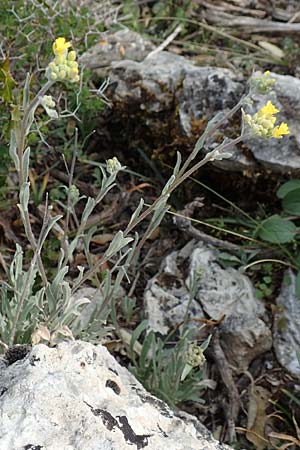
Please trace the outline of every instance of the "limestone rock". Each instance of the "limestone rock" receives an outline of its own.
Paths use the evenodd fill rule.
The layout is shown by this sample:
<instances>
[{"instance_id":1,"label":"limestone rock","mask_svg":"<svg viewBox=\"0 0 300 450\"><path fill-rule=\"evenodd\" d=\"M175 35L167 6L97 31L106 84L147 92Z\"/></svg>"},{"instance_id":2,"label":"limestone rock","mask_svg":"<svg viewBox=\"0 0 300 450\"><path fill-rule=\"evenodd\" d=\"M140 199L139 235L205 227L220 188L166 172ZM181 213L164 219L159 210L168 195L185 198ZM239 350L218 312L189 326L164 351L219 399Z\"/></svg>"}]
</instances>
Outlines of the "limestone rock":
<instances>
[{"instance_id":1,"label":"limestone rock","mask_svg":"<svg viewBox=\"0 0 300 450\"><path fill-rule=\"evenodd\" d=\"M105 67L109 66L116 61L129 60L140 61L144 59L155 47L150 41L145 39L139 34L127 28L114 32L108 31L101 34L98 40L98 43L92 47L80 57L80 63L86 66L87 68L96 70L99 75L103 74L101 70Z\"/></svg>"},{"instance_id":2,"label":"limestone rock","mask_svg":"<svg viewBox=\"0 0 300 450\"><path fill-rule=\"evenodd\" d=\"M170 328L183 322L189 299L189 291L187 287L194 272L200 273L199 285L190 307L190 317L198 319L208 317L214 320L220 320L225 314L225 320L220 324L221 342L228 359L238 372L246 370L253 359L271 348L272 344L271 332L262 319L265 311L262 302L256 298L254 288L249 278L233 268L223 269L218 261L218 251L211 247L192 241L179 251L171 253L165 261L160 271L148 284L144 295L145 305L150 328L165 335ZM181 267L189 267L186 274Z\"/></svg>"},{"instance_id":3,"label":"limestone rock","mask_svg":"<svg viewBox=\"0 0 300 450\"><path fill-rule=\"evenodd\" d=\"M115 50L111 50L113 55L107 57L111 62L109 77L113 89L107 93L114 106L114 118L122 128L122 120L126 129L130 119L130 130L149 129L149 135L159 138L163 141L170 142L170 128L172 132L172 139L181 138L181 151L190 152L198 136L203 130L205 124L219 112L225 112L235 105L247 88L247 80L230 70L221 68L196 66L191 59L166 51L147 57L147 51L138 57L129 53L121 57L115 55ZM270 99L281 110L277 120L287 122L291 131L290 135L280 139L253 139L232 150L233 155L231 159L212 162L215 166L231 171L258 170L270 170L276 172L294 172L300 169L300 110L299 106L300 94L300 80L291 76L271 74L277 81L271 94L256 97L253 113ZM95 67L103 61L103 57L96 54L90 59ZM235 136L239 133L240 118L236 115L235 124ZM210 151L217 141L207 143L205 151ZM164 132L162 123L170 123ZM146 40L142 48L146 48ZM131 139L136 140L134 134ZM108 46L108 56L110 51Z\"/></svg>"},{"instance_id":4,"label":"limestone rock","mask_svg":"<svg viewBox=\"0 0 300 450\"><path fill-rule=\"evenodd\" d=\"M279 75L272 73L269 75L276 80L273 91L266 95L257 95L255 106L256 111L269 100L281 111L276 115L278 124L282 121L288 123L291 134L281 139L254 139L247 142L247 146L251 151L256 161L267 169L274 171L289 172L300 170L300 79L286 75Z\"/></svg>"},{"instance_id":5,"label":"limestone rock","mask_svg":"<svg viewBox=\"0 0 300 450\"><path fill-rule=\"evenodd\" d=\"M119 103L128 103L133 104L141 111L160 113L164 111L168 112L174 108L178 109L179 122L183 130L188 136L191 132L191 122L210 117L218 111L223 111L234 106L242 92L243 87L238 77L231 71L227 69L194 66L193 62L182 56L163 51L140 62L126 60L121 62L112 64L110 75L111 82L116 82L117 86L114 92L113 100Z\"/></svg>"},{"instance_id":6,"label":"limestone rock","mask_svg":"<svg viewBox=\"0 0 300 450\"><path fill-rule=\"evenodd\" d=\"M41 344L36 346L24 358L0 370L0 450L137 450L142 449L157 450L169 448L176 450L231 450L228 446L217 443L206 429L194 418L184 413L176 415L161 401L148 394L137 380L109 354L105 347L78 341L60 344L54 349Z\"/></svg>"},{"instance_id":7,"label":"limestone rock","mask_svg":"<svg viewBox=\"0 0 300 450\"><path fill-rule=\"evenodd\" d=\"M278 307L275 315L274 328L273 332L274 336L274 347L277 358L281 365L295 377L300 378L300 302L295 293L295 285L296 277L292 270L289 269L285 274L280 293L276 300L276 303Z\"/></svg>"}]
</instances>

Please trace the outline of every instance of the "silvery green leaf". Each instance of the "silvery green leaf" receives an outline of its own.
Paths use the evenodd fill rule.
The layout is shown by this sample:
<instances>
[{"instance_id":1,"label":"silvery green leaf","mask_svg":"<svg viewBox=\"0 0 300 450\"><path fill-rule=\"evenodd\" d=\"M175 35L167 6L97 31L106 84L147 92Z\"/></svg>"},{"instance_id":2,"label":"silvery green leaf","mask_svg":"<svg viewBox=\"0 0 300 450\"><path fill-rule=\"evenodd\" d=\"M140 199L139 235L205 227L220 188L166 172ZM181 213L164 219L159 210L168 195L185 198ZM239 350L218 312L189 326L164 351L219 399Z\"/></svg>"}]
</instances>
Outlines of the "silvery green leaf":
<instances>
[{"instance_id":1,"label":"silvery green leaf","mask_svg":"<svg viewBox=\"0 0 300 450\"><path fill-rule=\"evenodd\" d=\"M119 231L114 237L110 245L106 251L105 253L106 257L110 257L115 254L119 251L134 239L132 238L124 238L123 233L122 231Z\"/></svg>"},{"instance_id":2,"label":"silvery green leaf","mask_svg":"<svg viewBox=\"0 0 300 450\"><path fill-rule=\"evenodd\" d=\"M160 224L163 219L165 214L169 209L171 207L165 206L164 208L157 210L154 213L150 223L150 227L148 236L150 236L154 231Z\"/></svg>"},{"instance_id":3,"label":"silvery green leaf","mask_svg":"<svg viewBox=\"0 0 300 450\"><path fill-rule=\"evenodd\" d=\"M184 381L185 379L192 370L193 368L194 367L188 364L185 364L184 369L183 367L183 371L181 375L180 381Z\"/></svg>"},{"instance_id":4,"label":"silvery green leaf","mask_svg":"<svg viewBox=\"0 0 300 450\"><path fill-rule=\"evenodd\" d=\"M173 183L174 183L175 179L175 175L173 174L167 182L162 191L162 194L160 195L165 195L168 190Z\"/></svg>"},{"instance_id":5,"label":"silvery green leaf","mask_svg":"<svg viewBox=\"0 0 300 450\"><path fill-rule=\"evenodd\" d=\"M90 197L88 197L88 199L86 203L85 208L83 212L81 220L84 224L88 219L95 206L95 202L96 203L94 199Z\"/></svg>"},{"instance_id":6,"label":"silvery green leaf","mask_svg":"<svg viewBox=\"0 0 300 450\"><path fill-rule=\"evenodd\" d=\"M233 155L232 153L226 152L219 152L221 153L216 153L214 157L213 155L213 160L219 160L231 158Z\"/></svg>"},{"instance_id":7,"label":"silvery green leaf","mask_svg":"<svg viewBox=\"0 0 300 450\"><path fill-rule=\"evenodd\" d=\"M28 182L24 182L20 189L20 204L23 210L26 211L28 210L28 206L30 195L29 187L29 183Z\"/></svg>"},{"instance_id":8,"label":"silvery green leaf","mask_svg":"<svg viewBox=\"0 0 300 450\"><path fill-rule=\"evenodd\" d=\"M200 346L202 350L206 350L210 343L212 336L213 335L209 335L208 337Z\"/></svg>"},{"instance_id":9,"label":"silvery green leaf","mask_svg":"<svg viewBox=\"0 0 300 450\"><path fill-rule=\"evenodd\" d=\"M34 116L35 112L36 109L39 104L38 102L35 107L29 111L28 118L25 131L25 135L27 136L29 134L30 130L31 127L34 120Z\"/></svg>"},{"instance_id":10,"label":"silvery green leaf","mask_svg":"<svg viewBox=\"0 0 300 450\"><path fill-rule=\"evenodd\" d=\"M58 114L56 110L48 107L47 105L43 104L43 106L48 116L52 119L57 119L59 117Z\"/></svg>"},{"instance_id":11,"label":"silvery green leaf","mask_svg":"<svg viewBox=\"0 0 300 450\"><path fill-rule=\"evenodd\" d=\"M90 228L87 233L85 233L83 237L85 246L87 251L89 251L90 243L91 240L94 233L96 232L97 228L98 227L94 226Z\"/></svg>"},{"instance_id":12,"label":"silvery green leaf","mask_svg":"<svg viewBox=\"0 0 300 450\"><path fill-rule=\"evenodd\" d=\"M76 249L78 242L80 236L76 236L70 244L68 245L67 250L67 255L68 259L71 259L73 255L75 249Z\"/></svg>"},{"instance_id":13,"label":"silvery green leaf","mask_svg":"<svg viewBox=\"0 0 300 450\"><path fill-rule=\"evenodd\" d=\"M145 199L141 198L138 206L132 215L129 222L128 227L130 227L133 222L138 218L141 212L144 205L144 200Z\"/></svg>"},{"instance_id":14,"label":"silvery green leaf","mask_svg":"<svg viewBox=\"0 0 300 450\"><path fill-rule=\"evenodd\" d=\"M30 75L31 74L27 73L25 82L23 92L23 110L25 110L27 106L29 101L30 83Z\"/></svg>"},{"instance_id":15,"label":"silvery green leaf","mask_svg":"<svg viewBox=\"0 0 300 450\"><path fill-rule=\"evenodd\" d=\"M168 198L169 198L169 195L164 195L166 196L162 196L158 201L155 207L155 211L163 209L166 207L166 203Z\"/></svg>"},{"instance_id":16,"label":"silvery green leaf","mask_svg":"<svg viewBox=\"0 0 300 450\"><path fill-rule=\"evenodd\" d=\"M199 152L203 147L206 139L209 132L213 127L217 125L218 122L224 118L224 112L220 111L222 112L217 113L208 123L204 132L198 139L192 152L191 156L191 160L192 160L196 157Z\"/></svg>"},{"instance_id":17,"label":"silvery green leaf","mask_svg":"<svg viewBox=\"0 0 300 450\"><path fill-rule=\"evenodd\" d=\"M84 267L79 265L78 267L77 265L77 268L79 272L79 273L76 279L74 281L75 286L78 282L78 285L81 281L83 277L84 269Z\"/></svg>"},{"instance_id":18,"label":"silvery green leaf","mask_svg":"<svg viewBox=\"0 0 300 450\"><path fill-rule=\"evenodd\" d=\"M23 251L20 245L16 243L16 250L9 270L10 274L10 278L13 284L14 283L15 283L17 279L23 271Z\"/></svg>"},{"instance_id":19,"label":"silvery green leaf","mask_svg":"<svg viewBox=\"0 0 300 450\"><path fill-rule=\"evenodd\" d=\"M52 282L52 283L47 286L45 291L48 305L51 314L54 310L55 311L58 300L60 296L61 288L64 278L68 271L68 266L66 266L61 269L60 269Z\"/></svg>"},{"instance_id":20,"label":"silvery green leaf","mask_svg":"<svg viewBox=\"0 0 300 450\"><path fill-rule=\"evenodd\" d=\"M214 115L214 116L208 123L205 131L209 131L210 130L220 121L225 117L225 115L224 111L219 111L218 113Z\"/></svg>"},{"instance_id":21,"label":"silvery green leaf","mask_svg":"<svg viewBox=\"0 0 300 450\"><path fill-rule=\"evenodd\" d=\"M68 266L65 266L57 273L51 284L51 288L54 295L57 296L58 296L58 291L60 288L63 282L65 277L68 272L69 268Z\"/></svg>"},{"instance_id":22,"label":"silvery green leaf","mask_svg":"<svg viewBox=\"0 0 300 450\"><path fill-rule=\"evenodd\" d=\"M173 171L173 175L176 176L178 173L180 169L182 158L180 152L177 152L177 159L176 164Z\"/></svg>"},{"instance_id":23,"label":"silvery green leaf","mask_svg":"<svg viewBox=\"0 0 300 450\"><path fill-rule=\"evenodd\" d=\"M115 183L114 182L110 183L108 179L106 183L107 184L102 185L101 189L97 197L96 198L96 204L98 204L107 194L115 185Z\"/></svg>"},{"instance_id":24,"label":"silvery green leaf","mask_svg":"<svg viewBox=\"0 0 300 450\"><path fill-rule=\"evenodd\" d=\"M55 228L55 224L64 216L61 215L57 215L53 217L50 217L49 221L43 233L42 240L42 242L44 242L48 234L51 230L53 228Z\"/></svg>"},{"instance_id":25,"label":"silvery green leaf","mask_svg":"<svg viewBox=\"0 0 300 450\"><path fill-rule=\"evenodd\" d=\"M18 172L20 167L19 164L19 159L17 153L17 146L16 135L14 130L11 131L10 139L9 154L14 163L16 169Z\"/></svg>"},{"instance_id":26,"label":"silvery green leaf","mask_svg":"<svg viewBox=\"0 0 300 450\"><path fill-rule=\"evenodd\" d=\"M26 220L24 209L22 208L21 204L17 204L17 206L20 212L20 214L24 228L25 228L26 234L27 234L29 230L28 231L28 226Z\"/></svg>"},{"instance_id":27,"label":"silvery green leaf","mask_svg":"<svg viewBox=\"0 0 300 450\"><path fill-rule=\"evenodd\" d=\"M108 298L110 294L112 286L111 272L108 270L106 273L104 282L103 293L104 298Z\"/></svg>"},{"instance_id":28,"label":"silvery green leaf","mask_svg":"<svg viewBox=\"0 0 300 450\"><path fill-rule=\"evenodd\" d=\"M199 137L191 154L191 160L193 160L197 155L201 149L202 149L206 139L207 133L207 131L206 131Z\"/></svg>"},{"instance_id":29,"label":"silvery green leaf","mask_svg":"<svg viewBox=\"0 0 300 450\"><path fill-rule=\"evenodd\" d=\"M23 154L22 158L23 166L23 178L25 182L27 182L29 169L30 155L30 147L27 147Z\"/></svg>"},{"instance_id":30,"label":"silvery green leaf","mask_svg":"<svg viewBox=\"0 0 300 450\"><path fill-rule=\"evenodd\" d=\"M65 256L65 252L63 248L61 246L60 251L60 255L58 261L57 271L59 271L61 269Z\"/></svg>"}]
</instances>

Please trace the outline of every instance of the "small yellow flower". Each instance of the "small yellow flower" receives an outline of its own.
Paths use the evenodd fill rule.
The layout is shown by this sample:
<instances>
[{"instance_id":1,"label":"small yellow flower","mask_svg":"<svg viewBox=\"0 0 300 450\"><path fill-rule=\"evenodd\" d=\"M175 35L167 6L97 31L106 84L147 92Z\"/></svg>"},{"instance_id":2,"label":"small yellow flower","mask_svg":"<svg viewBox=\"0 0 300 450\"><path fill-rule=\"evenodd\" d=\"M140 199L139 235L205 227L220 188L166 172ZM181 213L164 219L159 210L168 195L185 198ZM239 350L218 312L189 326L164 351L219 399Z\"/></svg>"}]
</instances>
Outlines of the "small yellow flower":
<instances>
[{"instance_id":1,"label":"small yellow flower","mask_svg":"<svg viewBox=\"0 0 300 450\"><path fill-rule=\"evenodd\" d=\"M269 117L279 112L279 110L273 105L271 101L268 101L266 105L259 110L257 114L260 116L265 116Z\"/></svg>"},{"instance_id":2,"label":"small yellow flower","mask_svg":"<svg viewBox=\"0 0 300 450\"><path fill-rule=\"evenodd\" d=\"M70 42L66 42L66 39L62 37L58 37L53 44L53 51L56 56L65 55L69 47L71 47L71 43Z\"/></svg>"},{"instance_id":3,"label":"small yellow flower","mask_svg":"<svg viewBox=\"0 0 300 450\"><path fill-rule=\"evenodd\" d=\"M76 59L76 52L74 51L70 51L68 55L68 61L75 61Z\"/></svg>"},{"instance_id":4,"label":"small yellow flower","mask_svg":"<svg viewBox=\"0 0 300 450\"><path fill-rule=\"evenodd\" d=\"M263 138L274 138L281 139L283 135L290 134L289 129L287 124L283 122L279 126L275 126L276 120L276 115L279 111L272 103L271 101L268 101L266 105L261 108L257 113L252 116L248 114L244 114L244 119L247 124L252 130L253 133Z\"/></svg>"},{"instance_id":5,"label":"small yellow flower","mask_svg":"<svg viewBox=\"0 0 300 450\"><path fill-rule=\"evenodd\" d=\"M291 133L290 132L287 124L283 122L280 125L275 127L272 134L274 138L281 139L283 135L287 135Z\"/></svg>"}]
</instances>

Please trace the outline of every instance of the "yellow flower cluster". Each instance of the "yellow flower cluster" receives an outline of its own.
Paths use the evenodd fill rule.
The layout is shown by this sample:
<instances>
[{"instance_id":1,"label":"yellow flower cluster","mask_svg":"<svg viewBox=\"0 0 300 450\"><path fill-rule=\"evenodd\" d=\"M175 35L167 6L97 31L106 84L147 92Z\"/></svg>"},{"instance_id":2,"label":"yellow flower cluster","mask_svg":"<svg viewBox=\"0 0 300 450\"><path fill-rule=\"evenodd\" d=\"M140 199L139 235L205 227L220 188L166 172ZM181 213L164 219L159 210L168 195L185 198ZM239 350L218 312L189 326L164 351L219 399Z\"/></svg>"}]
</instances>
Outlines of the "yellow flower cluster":
<instances>
[{"instance_id":1,"label":"yellow flower cluster","mask_svg":"<svg viewBox=\"0 0 300 450\"><path fill-rule=\"evenodd\" d=\"M76 60L76 52L67 50L71 47L71 42L66 42L66 39L62 37L58 37L53 44L53 52L55 56L54 60L49 63L47 70L47 76L50 80L57 81L62 81L64 80L74 82L79 82L79 77L78 64Z\"/></svg>"},{"instance_id":2,"label":"yellow flower cluster","mask_svg":"<svg viewBox=\"0 0 300 450\"><path fill-rule=\"evenodd\" d=\"M244 117L246 122L254 133L264 138L268 138L273 137L279 139L284 135L290 134L290 132L287 124L283 122L278 126L275 126L276 118L275 113L276 115L279 111L272 103L271 101L268 101L266 105L261 108L257 113L252 116L247 113Z\"/></svg>"},{"instance_id":3,"label":"yellow flower cluster","mask_svg":"<svg viewBox=\"0 0 300 450\"><path fill-rule=\"evenodd\" d=\"M251 78L250 83L251 81L251 86L254 90L254 91L259 93L264 94L268 93L272 88L276 81L275 79L270 77L270 71L266 71L260 76L255 76Z\"/></svg>"}]
</instances>

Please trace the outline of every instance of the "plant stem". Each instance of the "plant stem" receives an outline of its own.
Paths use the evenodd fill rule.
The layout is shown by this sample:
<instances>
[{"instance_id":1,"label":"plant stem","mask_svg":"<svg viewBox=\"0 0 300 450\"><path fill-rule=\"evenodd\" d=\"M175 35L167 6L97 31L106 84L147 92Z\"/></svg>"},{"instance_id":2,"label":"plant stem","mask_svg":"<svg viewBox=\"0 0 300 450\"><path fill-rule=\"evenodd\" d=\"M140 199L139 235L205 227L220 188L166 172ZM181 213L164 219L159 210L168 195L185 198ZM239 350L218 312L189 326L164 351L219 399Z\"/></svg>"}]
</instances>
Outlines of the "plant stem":
<instances>
[{"instance_id":1,"label":"plant stem","mask_svg":"<svg viewBox=\"0 0 300 450\"><path fill-rule=\"evenodd\" d=\"M48 203L46 200L46 205L42 228L39 238L38 242L36 246L35 252L31 261L30 268L27 273L26 281L24 285L23 290L18 301L18 304L16 312L14 316L12 328L9 339L9 346L12 346L14 343L19 317L23 308L23 305L27 295L36 265L36 261L38 257L43 244L47 234L44 235L44 232L47 227L49 219Z\"/></svg>"},{"instance_id":2,"label":"plant stem","mask_svg":"<svg viewBox=\"0 0 300 450\"><path fill-rule=\"evenodd\" d=\"M214 153L227 150L244 139L250 137L250 133L249 135L240 136L233 140L229 142L221 144L217 147L194 166L181 176L179 176L164 194L167 197L186 179L193 173L208 162L212 160ZM148 207L142 214L134 220L130 226L129 224L124 232L124 238L141 222L150 214L151 214L161 199L161 195L159 198L155 200L153 204ZM109 259L105 254L100 258L96 264L86 272L81 281L81 282L74 286L73 287L72 292L76 291L80 286L83 282L90 278L95 272L103 263ZM135 255L139 252L146 239L146 232L138 245L135 250Z\"/></svg>"},{"instance_id":3,"label":"plant stem","mask_svg":"<svg viewBox=\"0 0 300 450\"><path fill-rule=\"evenodd\" d=\"M17 153L19 164L18 176L19 180L19 187L21 190L23 184L28 181L24 179L23 168L23 156L25 149L26 143L26 139L28 132L30 114L34 112L40 101L40 97L44 95L53 84L53 81L48 81L40 90L29 104L24 112L24 115L20 125L20 131L16 130L17 146ZM40 250L37 250L37 245L35 237L32 230L30 218L28 210L25 210L24 213L25 224L25 229L27 229L27 236L31 246L35 253L40 273L44 286L46 286L48 282L46 274L40 254Z\"/></svg>"}]
</instances>

